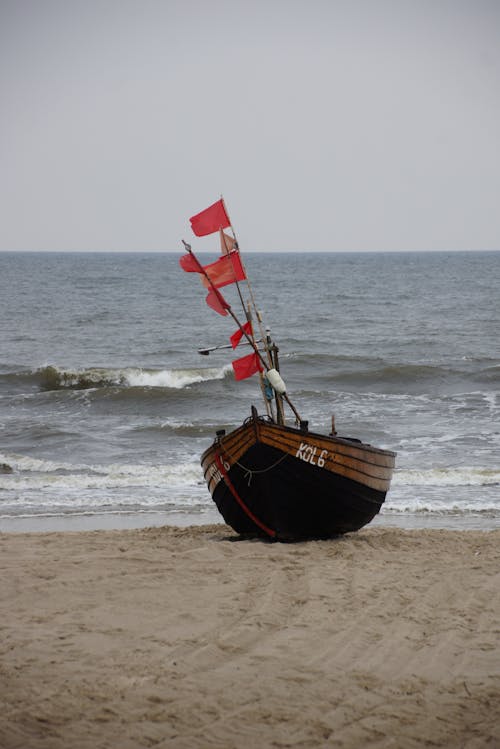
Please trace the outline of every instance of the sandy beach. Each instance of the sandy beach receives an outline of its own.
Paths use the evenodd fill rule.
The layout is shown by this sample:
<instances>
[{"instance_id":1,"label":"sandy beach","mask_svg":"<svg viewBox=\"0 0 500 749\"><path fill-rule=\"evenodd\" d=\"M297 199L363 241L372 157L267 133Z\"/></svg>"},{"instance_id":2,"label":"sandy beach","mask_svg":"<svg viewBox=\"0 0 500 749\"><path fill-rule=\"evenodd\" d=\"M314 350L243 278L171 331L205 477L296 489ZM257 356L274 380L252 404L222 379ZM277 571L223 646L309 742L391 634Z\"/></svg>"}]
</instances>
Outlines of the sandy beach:
<instances>
[{"instance_id":1,"label":"sandy beach","mask_svg":"<svg viewBox=\"0 0 500 749\"><path fill-rule=\"evenodd\" d=\"M491 532L370 528L336 540L291 544L241 540L223 525L180 528L1 535L0 745L1 749L160 748L327 747L500 747L500 530Z\"/></svg>"}]
</instances>

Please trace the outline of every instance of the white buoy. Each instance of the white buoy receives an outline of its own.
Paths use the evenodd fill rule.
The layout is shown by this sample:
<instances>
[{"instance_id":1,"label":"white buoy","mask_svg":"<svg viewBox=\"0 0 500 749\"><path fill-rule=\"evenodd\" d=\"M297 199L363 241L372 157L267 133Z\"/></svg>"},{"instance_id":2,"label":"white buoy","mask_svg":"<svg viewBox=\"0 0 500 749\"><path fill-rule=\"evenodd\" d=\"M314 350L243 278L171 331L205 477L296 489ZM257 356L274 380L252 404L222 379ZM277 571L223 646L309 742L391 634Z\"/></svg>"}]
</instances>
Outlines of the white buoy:
<instances>
[{"instance_id":1,"label":"white buoy","mask_svg":"<svg viewBox=\"0 0 500 749\"><path fill-rule=\"evenodd\" d=\"M270 369L266 372L266 376L269 382L276 392L280 395L286 394L286 386L279 372L275 369Z\"/></svg>"}]
</instances>

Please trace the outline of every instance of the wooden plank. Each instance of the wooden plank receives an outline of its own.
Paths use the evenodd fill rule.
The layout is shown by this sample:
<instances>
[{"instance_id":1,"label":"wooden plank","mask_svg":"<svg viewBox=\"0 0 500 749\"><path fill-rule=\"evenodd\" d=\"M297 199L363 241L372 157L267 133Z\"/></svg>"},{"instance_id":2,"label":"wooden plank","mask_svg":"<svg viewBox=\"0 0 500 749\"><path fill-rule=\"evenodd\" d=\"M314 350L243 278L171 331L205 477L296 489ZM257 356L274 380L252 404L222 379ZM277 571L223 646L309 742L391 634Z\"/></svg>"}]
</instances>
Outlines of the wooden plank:
<instances>
[{"instance_id":1,"label":"wooden plank","mask_svg":"<svg viewBox=\"0 0 500 749\"><path fill-rule=\"evenodd\" d=\"M231 466L244 460L245 453L258 441L286 454L334 474L343 476L378 491L386 492L390 486L396 454L360 443L351 443L340 438L299 431L288 427L281 427L265 421L248 422L232 432L222 437L209 448L202 456L202 463L206 479L211 492L222 478L215 462L215 454L218 450L227 464Z\"/></svg>"}]
</instances>

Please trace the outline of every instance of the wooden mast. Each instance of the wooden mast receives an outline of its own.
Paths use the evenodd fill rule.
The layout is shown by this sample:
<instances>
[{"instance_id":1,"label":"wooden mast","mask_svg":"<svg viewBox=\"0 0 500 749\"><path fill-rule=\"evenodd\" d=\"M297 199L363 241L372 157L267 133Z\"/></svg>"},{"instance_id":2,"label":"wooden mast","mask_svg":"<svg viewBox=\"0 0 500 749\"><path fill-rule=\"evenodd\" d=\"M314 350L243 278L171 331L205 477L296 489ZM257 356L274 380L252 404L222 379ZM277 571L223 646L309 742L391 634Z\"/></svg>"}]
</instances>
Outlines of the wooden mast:
<instances>
[{"instance_id":1,"label":"wooden mast","mask_svg":"<svg viewBox=\"0 0 500 749\"><path fill-rule=\"evenodd\" d=\"M250 296L250 300L247 308L245 305L238 280L235 281L243 311L248 322L252 322L252 307L259 327L260 337L262 341L266 341L263 332L261 318L256 306L251 285L239 249L239 245L235 231L233 226L222 194L221 195L221 201L227 218L229 222L229 227L233 236L237 251L239 252L239 259L244 272L245 278ZM263 373L259 372L259 379L262 395L267 413L273 420L276 420L273 412L272 403L266 398L266 390ZM269 366L272 367L272 355L264 342L264 348L266 352ZM252 324L251 329L251 335L254 350L258 350Z\"/></svg>"},{"instance_id":2,"label":"wooden mast","mask_svg":"<svg viewBox=\"0 0 500 749\"><path fill-rule=\"evenodd\" d=\"M263 342L268 361L269 369L276 369L279 373L278 348L272 341L266 330L265 332L261 315L257 307L251 283L249 278L240 251L240 259L244 272L253 310L259 326L259 330L261 341ZM295 408L286 395L281 395L275 391L276 411L276 422L279 424L285 424L285 420L283 404L284 399L287 401L298 422L301 421L299 415ZM233 226L222 194L221 199L236 245L239 251L239 245L235 231ZM265 385L262 374L263 373L259 373L261 384L261 388L266 406L266 409L270 407L265 394ZM244 310L245 309L243 303L238 282L236 282ZM271 411L271 415L274 421L274 415Z\"/></svg>"},{"instance_id":3,"label":"wooden mast","mask_svg":"<svg viewBox=\"0 0 500 749\"><path fill-rule=\"evenodd\" d=\"M251 283L248 276L240 251L240 261L243 268L253 310L258 323L261 340L264 341L264 347L267 355L269 368L273 367L271 354L266 343L266 337L264 333L261 316L256 304ZM239 245L236 234L229 215L223 196L221 194L221 200L227 217L229 221L230 227L232 233L239 252ZM242 302L242 306L246 313L245 307L240 292L240 298ZM239 293L240 291L238 282L236 281L238 288Z\"/></svg>"},{"instance_id":4,"label":"wooden mast","mask_svg":"<svg viewBox=\"0 0 500 749\"><path fill-rule=\"evenodd\" d=\"M211 289L218 298L222 298L224 302L224 307L233 319L241 332L251 346L258 357L265 371L275 368L271 360L271 366L266 362L253 337L248 334L234 312L231 306L222 296L206 271L192 250L191 246L182 239L186 251L190 254L198 268L198 272L205 277ZM298 422L300 422L300 416L285 392L281 397L287 402L294 414ZM267 342L266 343L266 351L268 351Z\"/></svg>"},{"instance_id":5,"label":"wooden mast","mask_svg":"<svg viewBox=\"0 0 500 749\"><path fill-rule=\"evenodd\" d=\"M217 297L223 299L225 308L237 325L239 329L258 357L266 372L274 369L279 373L278 348L264 330L261 316L256 304L252 287L239 251L239 244L222 195L221 200L239 255L241 265L243 269L250 297L249 305L253 309L259 327L260 337L263 344L267 362L263 356L257 345L252 325L251 335L245 330L229 304L224 299L193 252L191 246L183 240L182 241L186 249L194 259L199 271L206 279L211 289ZM286 392L278 393L274 388L276 404L276 423L285 424L283 400L287 402L295 417L297 424L301 422L300 415L289 398ZM271 406L266 397L263 373L259 372L260 381L262 393L266 408L272 419L275 421ZM238 280L234 279L236 284L243 311L247 320L251 322L251 313L245 306Z\"/></svg>"}]
</instances>

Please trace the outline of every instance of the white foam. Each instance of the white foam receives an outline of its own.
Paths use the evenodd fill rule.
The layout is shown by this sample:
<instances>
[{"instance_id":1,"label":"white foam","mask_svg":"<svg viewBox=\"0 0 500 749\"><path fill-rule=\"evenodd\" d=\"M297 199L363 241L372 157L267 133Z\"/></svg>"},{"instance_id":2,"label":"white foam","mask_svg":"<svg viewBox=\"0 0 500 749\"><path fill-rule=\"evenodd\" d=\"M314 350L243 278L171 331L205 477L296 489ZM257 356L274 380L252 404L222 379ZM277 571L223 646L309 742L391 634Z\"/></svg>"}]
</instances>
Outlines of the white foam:
<instances>
[{"instance_id":1,"label":"white foam","mask_svg":"<svg viewBox=\"0 0 500 749\"><path fill-rule=\"evenodd\" d=\"M46 488L73 490L78 489L111 489L132 487L165 488L193 486L203 481L201 466L198 461L159 466L144 464L132 465L128 464L93 465L60 463L12 454L0 454L0 463L5 463L13 469L12 473L0 474L0 490L15 490L19 491Z\"/></svg>"},{"instance_id":2,"label":"white foam","mask_svg":"<svg viewBox=\"0 0 500 749\"><path fill-rule=\"evenodd\" d=\"M78 369L68 369L50 365L46 365L38 371L45 375L49 386L54 385L61 388L95 388L110 385L134 387L168 388L181 389L194 383L223 379L231 369L231 365L215 368L164 369L160 370L137 368L120 368L116 369L94 367Z\"/></svg>"},{"instance_id":3,"label":"white foam","mask_svg":"<svg viewBox=\"0 0 500 749\"><path fill-rule=\"evenodd\" d=\"M481 467L463 467L459 468L435 468L427 470L413 469L405 470L406 469L396 470L392 482L392 486L484 486L500 484L500 469L492 469Z\"/></svg>"},{"instance_id":4,"label":"white foam","mask_svg":"<svg viewBox=\"0 0 500 749\"><path fill-rule=\"evenodd\" d=\"M221 368L205 368L181 370L162 370L158 371L136 370L123 370L123 379L125 383L132 387L164 387L180 389L193 384L207 381L224 379L227 372L232 368L227 365Z\"/></svg>"},{"instance_id":5,"label":"white foam","mask_svg":"<svg viewBox=\"0 0 500 749\"><path fill-rule=\"evenodd\" d=\"M479 503L471 501L467 501L439 503L434 497L429 498L408 498L398 501L386 501L384 508L387 512L401 514L413 514L454 515L485 515L500 519L498 504L493 501L488 501Z\"/></svg>"}]
</instances>

